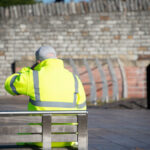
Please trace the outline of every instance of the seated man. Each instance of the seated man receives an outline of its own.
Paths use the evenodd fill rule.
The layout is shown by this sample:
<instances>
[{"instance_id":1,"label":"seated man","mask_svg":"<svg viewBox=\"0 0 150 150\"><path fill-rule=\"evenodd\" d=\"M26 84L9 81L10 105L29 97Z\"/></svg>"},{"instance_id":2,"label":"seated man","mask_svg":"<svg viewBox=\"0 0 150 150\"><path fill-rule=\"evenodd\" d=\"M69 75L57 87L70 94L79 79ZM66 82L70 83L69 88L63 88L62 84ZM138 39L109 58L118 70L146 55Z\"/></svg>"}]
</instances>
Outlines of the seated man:
<instances>
[{"instance_id":1,"label":"seated man","mask_svg":"<svg viewBox=\"0 0 150 150\"><path fill-rule=\"evenodd\" d=\"M15 95L26 95L30 97L28 105L28 110L32 111L38 110L36 111L53 110L86 110L86 99L84 89L82 84L79 78L75 75L64 68L63 61L57 58L55 50L52 47L48 46L44 46L39 48L36 52L36 59L37 65L32 68L32 69L29 67L25 67L20 70L20 72L14 74L8 77L5 83L5 88L10 94ZM64 144L64 146L67 146L73 144L71 143L58 143L60 144ZM52 143L52 146L56 146L57 148L58 144L56 143Z\"/></svg>"}]
</instances>

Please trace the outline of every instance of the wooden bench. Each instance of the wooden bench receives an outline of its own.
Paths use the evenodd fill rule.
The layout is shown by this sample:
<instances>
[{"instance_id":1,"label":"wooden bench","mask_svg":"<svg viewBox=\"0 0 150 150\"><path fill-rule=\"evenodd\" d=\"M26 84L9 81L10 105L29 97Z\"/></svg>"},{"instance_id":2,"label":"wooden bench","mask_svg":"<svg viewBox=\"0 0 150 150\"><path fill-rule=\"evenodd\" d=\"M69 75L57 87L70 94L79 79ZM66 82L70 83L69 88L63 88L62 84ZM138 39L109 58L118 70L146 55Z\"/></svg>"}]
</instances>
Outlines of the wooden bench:
<instances>
[{"instance_id":1,"label":"wooden bench","mask_svg":"<svg viewBox=\"0 0 150 150\"><path fill-rule=\"evenodd\" d=\"M87 120L87 111L18 111L14 112L10 111L8 112L0 112L0 145L1 147L5 147L9 146L10 147L14 145L18 142L42 142L43 144L43 150L51 150L51 142L76 142L78 143L77 148L78 146L78 150L88 150L88 141ZM70 125L66 123L75 123L72 125ZM17 150L17 145L16 148Z\"/></svg>"}]
</instances>

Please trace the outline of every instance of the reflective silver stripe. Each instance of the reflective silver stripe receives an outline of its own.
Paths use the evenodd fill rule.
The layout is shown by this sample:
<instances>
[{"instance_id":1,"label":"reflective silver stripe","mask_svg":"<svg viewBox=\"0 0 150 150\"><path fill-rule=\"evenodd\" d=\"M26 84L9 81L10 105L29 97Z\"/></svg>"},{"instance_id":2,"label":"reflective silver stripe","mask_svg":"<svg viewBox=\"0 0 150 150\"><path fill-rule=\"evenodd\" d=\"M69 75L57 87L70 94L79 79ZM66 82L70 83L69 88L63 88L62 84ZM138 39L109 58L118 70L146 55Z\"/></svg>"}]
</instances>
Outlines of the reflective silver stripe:
<instances>
[{"instance_id":1,"label":"reflective silver stripe","mask_svg":"<svg viewBox=\"0 0 150 150\"><path fill-rule=\"evenodd\" d=\"M19 94L16 90L15 86L12 84L14 83L16 78L17 78L18 75L17 75L13 76L13 77L10 82L10 86L13 92L17 95L19 95Z\"/></svg>"},{"instance_id":2,"label":"reflective silver stripe","mask_svg":"<svg viewBox=\"0 0 150 150\"><path fill-rule=\"evenodd\" d=\"M34 69L33 74L34 85L35 99L36 101L40 101L40 97L39 88L39 78L38 71L35 71Z\"/></svg>"},{"instance_id":3,"label":"reflective silver stripe","mask_svg":"<svg viewBox=\"0 0 150 150\"><path fill-rule=\"evenodd\" d=\"M84 103L77 105L75 104L74 106L74 103L62 102L56 102L52 101L54 102L48 101L37 101L30 99L28 100L30 101L32 105L43 107L54 107L69 108L73 108L77 107L80 108L84 108L86 106L86 102L82 102Z\"/></svg>"},{"instance_id":4,"label":"reflective silver stripe","mask_svg":"<svg viewBox=\"0 0 150 150\"><path fill-rule=\"evenodd\" d=\"M55 107L70 108L76 108L74 107L82 108L86 106L86 102L83 103L78 105L76 103L78 91L78 81L76 75L73 74L75 83L75 87L74 98L73 103L66 102L62 102L48 101L40 101L39 83L39 78L38 71L33 71L33 76L34 86L35 96L35 100L29 99L29 101L30 101L32 105L43 107Z\"/></svg>"},{"instance_id":5,"label":"reflective silver stripe","mask_svg":"<svg viewBox=\"0 0 150 150\"><path fill-rule=\"evenodd\" d=\"M77 97L78 91L78 82L77 78L75 74L73 74L75 83L75 90L74 97L74 101L73 102L75 106L76 104Z\"/></svg>"}]
</instances>

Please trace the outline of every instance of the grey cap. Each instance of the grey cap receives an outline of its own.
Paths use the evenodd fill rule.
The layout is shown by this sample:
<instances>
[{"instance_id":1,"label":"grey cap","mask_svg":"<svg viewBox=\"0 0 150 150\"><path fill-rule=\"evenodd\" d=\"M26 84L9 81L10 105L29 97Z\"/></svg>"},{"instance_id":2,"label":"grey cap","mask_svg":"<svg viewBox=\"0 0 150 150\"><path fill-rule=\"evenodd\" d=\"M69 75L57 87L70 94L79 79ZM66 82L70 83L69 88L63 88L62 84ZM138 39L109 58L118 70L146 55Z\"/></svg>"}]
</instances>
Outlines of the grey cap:
<instances>
[{"instance_id":1,"label":"grey cap","mask_svg":"<svg viewBox=\"0 0 150 150\"><path fill-rule=\"evenodd\" d=\"M56 51L54 50L55 49L49 46L43 46L41 47L37 50L35 54L36 56L36 60L38 60L42 61L49 58L57 58L56 53Z\"/></svg>"}]
</instances>

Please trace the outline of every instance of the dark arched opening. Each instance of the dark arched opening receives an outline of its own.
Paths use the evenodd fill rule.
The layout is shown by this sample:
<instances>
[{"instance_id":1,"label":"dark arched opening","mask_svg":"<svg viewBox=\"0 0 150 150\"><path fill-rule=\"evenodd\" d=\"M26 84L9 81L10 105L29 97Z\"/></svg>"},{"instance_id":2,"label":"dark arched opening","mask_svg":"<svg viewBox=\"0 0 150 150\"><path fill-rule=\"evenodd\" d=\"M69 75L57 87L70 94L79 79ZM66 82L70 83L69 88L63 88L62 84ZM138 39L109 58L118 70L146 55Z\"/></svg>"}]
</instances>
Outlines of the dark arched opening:
<instances>
[{"instance_id":1,"label":"dark arched opening","mask_svg":"<svg viewBox=\"0 0 150 150\"><path fill-rule=\"evenodd\" d=\"M149 64L146 69L147 85L147 108L150 109L150 64Z\"/></svg>"}]
</instances>

